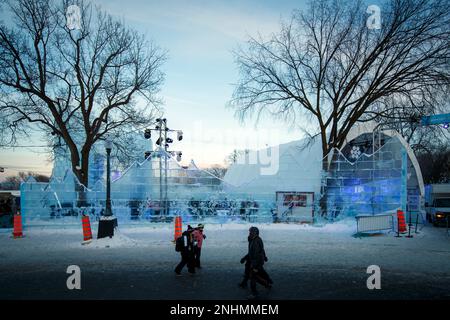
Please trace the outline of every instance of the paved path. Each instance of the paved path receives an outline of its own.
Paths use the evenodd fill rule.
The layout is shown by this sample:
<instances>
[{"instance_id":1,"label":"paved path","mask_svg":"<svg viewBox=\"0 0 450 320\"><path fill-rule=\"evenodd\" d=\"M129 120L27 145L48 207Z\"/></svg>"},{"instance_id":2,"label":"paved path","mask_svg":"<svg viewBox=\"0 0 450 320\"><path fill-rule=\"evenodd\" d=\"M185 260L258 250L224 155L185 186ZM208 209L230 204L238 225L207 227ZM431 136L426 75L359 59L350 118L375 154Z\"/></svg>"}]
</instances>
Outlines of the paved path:
<instances>
[{"instance_id":1,"label":"paved path","mask_svg":"<svg viewBox=\"0 0 450 320\"><path fill-rule=\"evenodd\" d=\"M178 256L171 243L160 236L170 234L170 230L153 232L146 230L122 230L122 234L138 241L138 245L113 248L87 248L79 245L79 231L62 231L55 235L48 231L33 230L23 239L12 240L7 233L0 233L0 299L245 299L249 292L237 287L243 272L243 266L238 262L246 249L246 230L229 230L223 229L205 231L208 236L202 255L204 267L194 276L188 275L185 268L182 277L175 277L173 270L178 261ZM269 260L265 267L276 283L271 291L260 288L261 298L270 299L450 299L450 237L445 236L445 230L428 227L421 234L412 239L396 238L390 235L357 239L346 233L328 233L319 231L261 230ZM366 286L366 268L373 263L381 267L381 290L368 290ZM66 267L73 264L81 268L81 290L67 290L66 285Z\"/></svg>"}]
</instances>

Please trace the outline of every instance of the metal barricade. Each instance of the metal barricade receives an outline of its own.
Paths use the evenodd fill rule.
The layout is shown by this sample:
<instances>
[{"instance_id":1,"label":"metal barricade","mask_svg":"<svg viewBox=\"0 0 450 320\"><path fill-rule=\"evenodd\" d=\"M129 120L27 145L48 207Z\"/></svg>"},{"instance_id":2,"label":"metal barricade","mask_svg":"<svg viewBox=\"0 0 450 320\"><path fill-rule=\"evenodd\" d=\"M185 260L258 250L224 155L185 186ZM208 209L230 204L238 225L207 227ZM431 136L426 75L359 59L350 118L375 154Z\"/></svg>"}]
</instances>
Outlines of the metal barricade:
<instances>
[{"instance_id":1,"label":"metal barricade","mask_svg":"<svg viewBox=\"0 0 450 320\"><path fill-rule=\"evenodd\" d=\"M355 217L357 222L357 233L370 232L382 231L389 230L394 230L393 214L380 214L378 215L358 215Z\"/></svg>"}]
</instances>

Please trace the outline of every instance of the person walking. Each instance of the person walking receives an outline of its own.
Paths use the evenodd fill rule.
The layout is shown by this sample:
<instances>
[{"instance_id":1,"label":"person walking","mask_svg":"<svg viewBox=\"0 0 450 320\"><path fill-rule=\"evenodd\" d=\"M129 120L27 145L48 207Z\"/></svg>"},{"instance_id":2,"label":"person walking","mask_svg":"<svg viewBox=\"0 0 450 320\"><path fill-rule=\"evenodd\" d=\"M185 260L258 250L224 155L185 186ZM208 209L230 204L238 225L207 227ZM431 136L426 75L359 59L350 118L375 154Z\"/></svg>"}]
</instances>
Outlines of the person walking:
<instances>
[{"instance_id":1,"label":"person walking","mask_svg":"<svg viewBox=\"0 0 450 320\"><path fill-rule=\"evenodd\" d=\"M198 224L198 227L193 231L194 249L194 253L195 267L201 269L201 265L200 260L202 245L204 239L206 239L206 235L203 234L204 225L202 224Z\"/></svg>"},{"instance_id":2,"label":"person walking","mask_svg":"<svg viewBox=\"0 0 450 320\"><path fill-rule=\"evenodd\" d=\"M250 261L248 257L248 253L243 257L241 258L240 263L243 264L245 263L244 276L243 280L239 283L239 287L246 289L248 286L248 281L250 278ZM250 236L248 236L248 241L250 245L251 240Z\"/></svg>"},{"instance_id":3,"label":"person walking","mask_svg":"<svg viewBox=\"0 0 450 320\"><path fill-rule=\"evenodd\" d=\"M181 272L185 265L187 265L188 271L191 275L195 274L194 248L193 232L194 230L189 224L187 230L183 232L181 237L175 241L180 241L180 247L181 260L174 270L177 275L181 275Z\"/></svg>"},{"instance_id":4,"label":"person walking","mask_svg":"<svg viewBox=\"0 0 450 320\"><path fill-rule=\"evenodd\" d=\"M247 253L245 256L241 258L240 263L243 264L245 263L244 277L242 281L237 285L245 290L248 286L248 281L250 278L251 263L250 262L249 256ZM262 269L260 274L262 278L266 280L266 282L259 282L267 288L269 288L273 283L273 281L265 270L266 269ZM264 262L265 262L269 261L268 260L264 249ZM251 239L252 240L250 236L248 236L248 241L250 246Z\"/></svg>"},{"instance_id":5,"label":"person walking","mask_svg":"<svg viewBox=\"0 0 450 320\"><path fill-rule=\"evenodd\" d=\"M269 289L272 287L272 281L267 273L263 267L264 263L267 259L264 248L263 242L259 235L259 229L256 227L251 227L249 230L249 243L248 258L247 258L250 262L250 267L249 276L251 292L249 299L255 299L258 295L256 287L257 282Z\"/></svg>"}]
</instances>

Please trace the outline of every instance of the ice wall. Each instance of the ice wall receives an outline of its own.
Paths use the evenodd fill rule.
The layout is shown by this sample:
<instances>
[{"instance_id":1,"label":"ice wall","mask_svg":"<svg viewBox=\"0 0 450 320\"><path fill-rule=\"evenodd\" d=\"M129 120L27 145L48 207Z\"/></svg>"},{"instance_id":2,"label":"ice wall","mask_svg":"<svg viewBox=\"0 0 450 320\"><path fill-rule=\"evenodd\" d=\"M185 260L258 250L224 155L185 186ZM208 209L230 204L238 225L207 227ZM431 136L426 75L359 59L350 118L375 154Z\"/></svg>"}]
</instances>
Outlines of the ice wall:
<instances>
[{"instance_id":1,"label":"ice wall","mask_svg":"<svg viewBox=\"0 0 450 320\"><path fill-rule=\"evenodd\" d=\"M380 148L373 148L370 134L364 139L350 143L342 152L337 151L331 163L331 169L325 177L326 197L329 218L333 219L344 216L353 216L359 214L378 214L403 209L419 210L416 201L419 194L418 177L405 148L397 137L383 137L384 141ZM409 198L410 208L405 207Z\"/></svg>"},{"instance_id":2,"label":"ice wall","mask_svg":"<svg viewBox=\"0 0 450 320\"><path fill-rule=\"evenodd\" d=\"M299 143L291 143L280 147L279 170L274 174L268 175L262 174L257 165L244 163L233 165L223 180L199 168L193 163L186 168L181 166L171 155L160 149L155 149L147 159L135 163L112 179L111 192L113 214L122 222L159 221L171 221L173 216L180 215L187 221L211 221L223 223L229 221L271 222L282 221L311 222L319 217L331 220L358 214L376 214L404 207L407 203L409 208L415 207L410 200L418 197L418 179L410 159L405 156L405 148L398 139L385 136L375 145L372 135L358 137L333 156L329 172L323 173L320 142L303 148ZM53 220L64 221L73 218L78 219L81 214L89 214L94 220L99 218L105 207L106 194L105 189L104 158L97 157L90 175L93 179L88 189L82 186L64 161L57 161L50 183L38 183L31 179L22 184L22 211L26 219L45 221ZM322 215L323 201L326 201L327 211ZM86 201L80 206L81 191Z\"/></svg>"}]
</instances>

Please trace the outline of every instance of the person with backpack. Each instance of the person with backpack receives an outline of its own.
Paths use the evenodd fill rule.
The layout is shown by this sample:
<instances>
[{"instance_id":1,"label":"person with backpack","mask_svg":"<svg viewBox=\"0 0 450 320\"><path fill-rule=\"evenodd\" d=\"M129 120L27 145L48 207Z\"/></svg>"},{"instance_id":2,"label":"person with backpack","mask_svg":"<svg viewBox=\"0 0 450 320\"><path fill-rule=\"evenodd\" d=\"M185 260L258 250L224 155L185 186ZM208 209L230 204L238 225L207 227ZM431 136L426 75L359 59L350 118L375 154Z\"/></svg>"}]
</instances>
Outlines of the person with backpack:
<instances>
[{"instance_id":1,"label":"person with backpack","mask_svg":"<svg viewBox=\"0 0 450 320\"><path fill-rule=\"evenodd\" d=\"M181 260L174 270L177 275L181 275L181 272L185 265L187 265L188 271L191 275L195 274L194 248L193 232L194 230L189 224L187 230L181 234L183 235L176 239L176 251L180 252Z\"/></svg>"},{"instance_id":2,"label":"person with backpack","mask_svg":"<svg viewBox=\"0 0 450 320\"><path fill-rule=\"evenodd\" d=\"M249 230L249 234L248 238L249 242L248 249L248 254L245 259L249 261L249 268L248 277L250 281L251 292L250 299L255 299L258 295L256 288L256 284L257 282L269 289L272 287L273 282L270 277L267 273L263 268L264 262L268 260L265 253L263 241L259 236L259 229L256 227L251 227Z\"/></svg>"},{"instance_id":3,"label":"person with backpack","mask_svg":"<svg viewBox=\"0 0 450 320\"><path fill-rule=\"evenodd\" d=\"M206 235L203 234L204 225L202 224L198 224L198 227L193 231L194 247L194 253L195 267L201 269L200 259L203 240L206 239Z\"/></svg>"}]
</instances>

